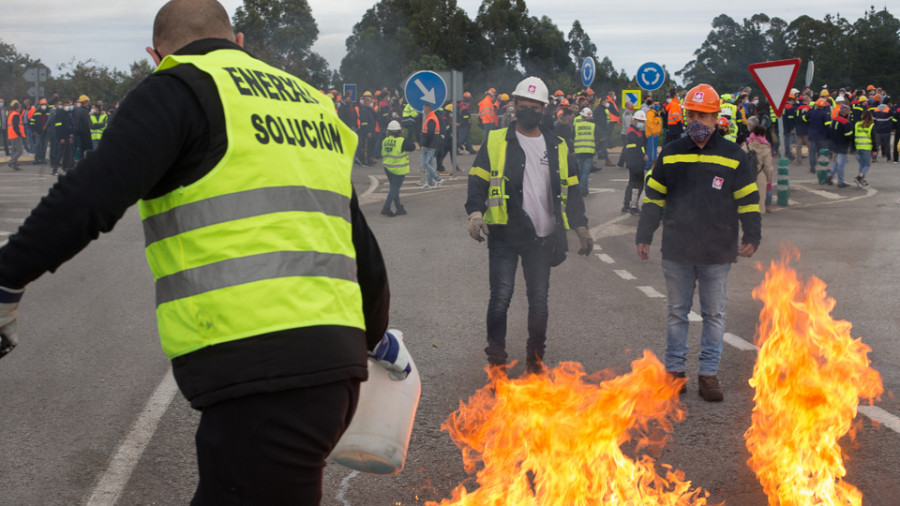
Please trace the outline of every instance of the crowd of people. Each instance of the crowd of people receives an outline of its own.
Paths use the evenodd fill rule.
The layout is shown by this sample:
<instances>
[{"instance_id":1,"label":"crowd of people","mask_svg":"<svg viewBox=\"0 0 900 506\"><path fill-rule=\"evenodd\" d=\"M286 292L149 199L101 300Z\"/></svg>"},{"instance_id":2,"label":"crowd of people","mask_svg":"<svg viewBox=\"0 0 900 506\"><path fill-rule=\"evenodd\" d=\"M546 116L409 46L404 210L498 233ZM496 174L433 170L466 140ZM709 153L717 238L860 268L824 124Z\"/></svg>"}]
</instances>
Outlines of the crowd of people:
<instances>
[{"instance_id":1,"label":"crowd of people","mask_svg":"<svg viewBox=\"0 0 900 506\"><path fill-rule=\"evenodd\" d=\"M88 96L83 94L76 99L62 99L55 93L50 99L40 98L35 106L29 97L21 101L14 99L7 105L4 99L0 98L0 127L5 155L11 157L7 165L16 172L21 169L19 159L26 152L34 157L32 164L38 165L50 163L53 175L61 174L74 167L76 162L97 146L116 108L107 109L101 99L92 103Z\"/></svg>"}]
</instances>

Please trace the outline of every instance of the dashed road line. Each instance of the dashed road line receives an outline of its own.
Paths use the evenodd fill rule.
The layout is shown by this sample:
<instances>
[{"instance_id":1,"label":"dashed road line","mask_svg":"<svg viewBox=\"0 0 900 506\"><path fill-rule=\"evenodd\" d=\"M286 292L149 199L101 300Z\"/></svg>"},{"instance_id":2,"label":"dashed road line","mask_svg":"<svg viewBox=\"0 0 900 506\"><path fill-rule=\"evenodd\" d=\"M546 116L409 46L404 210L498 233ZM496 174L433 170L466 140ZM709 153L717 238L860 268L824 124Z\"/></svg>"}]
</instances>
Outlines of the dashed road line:
<instances>
[{"instance_id":1,"label":"dashed road line","mask_svg":"<svg viewBox=\"0 0 900 506\"><path fill-rule=\"evenodd\" d=\"M636 277L626 270L615 270L614 272L621 278L624 280L634 280L637 278Z\"/></svg>"},{"instance_id":2,"label":"dashed road line","mask_svg":"<svg viewBox=\"0 0 900 506\"><path fill-rule=\"evenodd\" d=\"M607 254L601 253L602 254L597 254L597 257L602 261L607 264L611 264L615 263L615 260Z\"/></svg>"},{"instance_id":3,"label":"dashed road line","mask_svg":"<svg viewBox=\"0 0 900 506\"><path fill-rule=\"evenodd\" d=\"M637 289L644 293L647 297L654 298L665 298L665 295L659 292L650 286L638 286Z\"/></svg>"},{"instance_id":4,"label":"dashed road line","mask_svg":"<svg viewBox=\"0 0 900 506\"><path fill-rule=\"evenodd\" d=\"M881 408L876 406L858 406L858 411L873 420L898 433L900 433L900 420L897 416L893 415Z\"/></svg>"},{"instance_id":5,"label":"dashed road line","mask_svg":"<svg viewBox=\"0 0 900 506\"><path fill-rule=\"evenodd\" d=\"M723 338L725 342L738 349L744 351L754 351L758 350L758 347L751 343L732 333L726 332Z\"/></svg>"}]
</instances>

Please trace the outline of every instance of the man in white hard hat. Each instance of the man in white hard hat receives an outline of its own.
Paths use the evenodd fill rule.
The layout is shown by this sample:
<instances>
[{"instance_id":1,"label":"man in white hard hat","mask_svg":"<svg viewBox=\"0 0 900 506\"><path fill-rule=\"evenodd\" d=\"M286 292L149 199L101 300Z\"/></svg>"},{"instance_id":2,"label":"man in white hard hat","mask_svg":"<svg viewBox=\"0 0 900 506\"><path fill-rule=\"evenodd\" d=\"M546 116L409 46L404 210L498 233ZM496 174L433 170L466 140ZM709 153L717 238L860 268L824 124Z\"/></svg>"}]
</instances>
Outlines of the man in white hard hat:
<instances>
[{"instance_id":1,"label":"man in white hard hat","mask_svg":"<svg viewBox=\"0 0 900 506\"><path fill-rule=\"evenodd\" d=\"M593 113L589 107L584 107L578 116L573 120L574 138L573 144L579 182L579 189L582 196L588 195L588 179L592 169L593 157L602 138L602 134L593 121Z\"/></svg>"},{"instance_id":2,"label":"man in white hard hat","mask_svg":"<svg viewBox=\"0 0 900 506\"><path fill-rule=\"evenodd\" d=\"M632 121L625 134L625 144L618 165L627 167L629 174L629 181L625 191L622 212L629 212L633 215L639 215L639 198L643 189L645 168L648 157L646 153L646 139L644 135L645 124L647 119L644 111L640 110L634 113Z\"/></svg>"},{"instance_id":3,"label":"man in white hard hat","mask_svg":"<svg viewBox=\"0 0 900 506\"><path fill-rule=\"evenodd\" d=\"M542 372L547 329L550 268L564 261L567 248L566 230L574 226L581 244L579 254L589 255L593 246L581 195L578 191L569 191L577 182L577 177L570 175L570 156L566 144L540 124L548 99L548 90L543 81L535 77L528 77L519 83L513 93L515 118L509 127L491 131L478 152L468 179L468 197L464 207L469 215L469 234L478 242L484 241L482 234L488 236L490 295L487 312L487 356L490 366L505 367L508 357L505 347L507 312L512 296L518 261L521 257L528 298L528 339L526 349L526 367L530 373Z\"/></svg>"},{"instance_id":4,"label":"man in white hard hat","mask_svg":"<svg viewBox=\"0 0 900 506\"><path fill-rule=\"evenodd\" d=\"M389 190L381 214L390 217L408 214L400 202L399 191L409 170L409 152L414 151L416 145L413 141L402 136L402 127L398 121L394 120L387 125L387 137L382 141L381 154L385 172L389 181ZM390 210L393 202L396 211Z\"/></svg>"}]
</instances>

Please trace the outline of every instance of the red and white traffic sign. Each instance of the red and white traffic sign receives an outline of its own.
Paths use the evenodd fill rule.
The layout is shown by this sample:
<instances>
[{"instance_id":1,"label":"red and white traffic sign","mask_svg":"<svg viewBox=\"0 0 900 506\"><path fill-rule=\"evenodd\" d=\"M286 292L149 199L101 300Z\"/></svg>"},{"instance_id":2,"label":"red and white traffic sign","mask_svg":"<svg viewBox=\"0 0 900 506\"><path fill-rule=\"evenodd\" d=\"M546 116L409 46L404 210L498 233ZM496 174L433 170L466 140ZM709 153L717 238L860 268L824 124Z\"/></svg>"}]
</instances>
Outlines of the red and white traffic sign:
<instances>
[{"instance_id":1,"label":"red and white traffic sign","mask_svg":"<svg viewBox=\"0 0 900 506\"><path fill-rule=\"evenodd\" d=\"M781 116L790 90L798 72L801 62L800 58L790 59L752 64L748 65L748 69L765 95L776 116Z\"/></svg>"}]
</instances>

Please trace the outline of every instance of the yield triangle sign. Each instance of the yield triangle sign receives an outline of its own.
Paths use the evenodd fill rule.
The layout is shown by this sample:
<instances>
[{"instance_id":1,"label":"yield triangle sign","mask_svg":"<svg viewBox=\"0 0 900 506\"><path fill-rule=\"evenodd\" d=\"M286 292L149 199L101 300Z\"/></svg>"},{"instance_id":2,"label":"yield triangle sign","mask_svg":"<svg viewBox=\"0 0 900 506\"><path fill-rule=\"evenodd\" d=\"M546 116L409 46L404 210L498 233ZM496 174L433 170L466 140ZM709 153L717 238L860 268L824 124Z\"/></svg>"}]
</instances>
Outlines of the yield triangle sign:
<instances>
[{"instance_id":1,"label":"yield triangle sign","mask_svg":"<svg viewBox=\"0 0 900 506\"><path fill-rule=\"evenodd\" d=\"M801 63L799 58L752 64L748 65L748 69L764 93L776 115L780 118L791 87L795 79Z\"/></svg>"}]
</instances>

